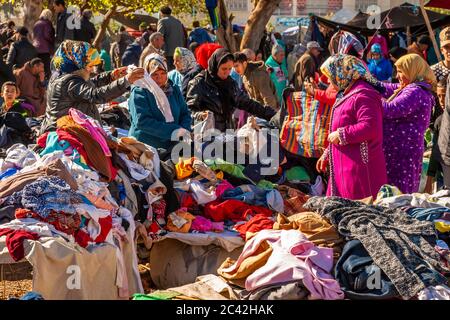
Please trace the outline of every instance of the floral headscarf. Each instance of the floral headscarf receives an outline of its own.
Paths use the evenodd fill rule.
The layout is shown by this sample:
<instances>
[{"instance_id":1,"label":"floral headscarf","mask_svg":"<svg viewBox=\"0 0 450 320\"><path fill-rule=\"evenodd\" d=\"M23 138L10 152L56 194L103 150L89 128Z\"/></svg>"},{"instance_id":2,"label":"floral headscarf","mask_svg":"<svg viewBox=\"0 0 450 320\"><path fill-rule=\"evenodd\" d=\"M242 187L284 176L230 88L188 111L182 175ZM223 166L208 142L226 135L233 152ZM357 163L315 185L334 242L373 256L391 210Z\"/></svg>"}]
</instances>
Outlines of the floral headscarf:
<instances>
[{"instance_id":1,"label":"floral headscarf","mask_svg":"<svg viewBox=\"0 0 450 320\"><path fill-rule=\"evenodd\" d=\"M66 40L60 45L55 54L52 60L52 63L55 70L62 74L69 73L86 68L88 66L92 66L97 65L101 63L101 59L99 54L97 50L90 45L89 43L80 41Z\"/></svg>"},{"instance_id":2,"label":"floral headscarf","mask_svg":"<svg viewBox=\"0 0 450 320\"><path fill-rule=\"evenodd\" d=\"M180 73L184 74L190 71L196 67L197 66L197 62L193 53L189 50L185 48L181 47L177 47L174 52L174 57L180 57L182 62L183 68L183 69L179 71Z\"/></svg>"},{"instance_id":3,"label":"floral headscarf","mask_svg":"<svg viewBox=\"0 0 450 320\"><path fill-rule=\"evenodd\" d=\"M350 55L339 54L330 57L325 61L321 67L321 71L329 78L330 82L337 86L340 91L344 91L355 81L359 79L363 79L376 87L377 81L370 73L365 63L358 58Z\"/></svg>"}]
</instances>

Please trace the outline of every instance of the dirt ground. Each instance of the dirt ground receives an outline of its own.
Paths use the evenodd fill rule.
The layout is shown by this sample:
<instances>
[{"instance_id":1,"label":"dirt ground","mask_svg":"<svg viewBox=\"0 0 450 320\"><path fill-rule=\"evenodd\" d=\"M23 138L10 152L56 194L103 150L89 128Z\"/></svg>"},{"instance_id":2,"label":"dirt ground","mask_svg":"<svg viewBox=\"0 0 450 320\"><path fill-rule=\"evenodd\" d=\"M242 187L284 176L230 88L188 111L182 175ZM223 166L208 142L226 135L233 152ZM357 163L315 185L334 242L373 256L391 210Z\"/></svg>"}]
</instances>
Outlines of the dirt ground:
<instances>
[{"instance_id":1,"label":"dirt ground","mask_svg":"<svg viewBox=\"0 0 450 320\"><path fill-rule=\"evenodd\" d=\"M0 300L6 300L12 297L20 298L21 297L28 292L32 290L32 280L31 280L25 279L27 280L10 281L6 280L2 281L0 281Z\"/></svg>"}]
</instances>

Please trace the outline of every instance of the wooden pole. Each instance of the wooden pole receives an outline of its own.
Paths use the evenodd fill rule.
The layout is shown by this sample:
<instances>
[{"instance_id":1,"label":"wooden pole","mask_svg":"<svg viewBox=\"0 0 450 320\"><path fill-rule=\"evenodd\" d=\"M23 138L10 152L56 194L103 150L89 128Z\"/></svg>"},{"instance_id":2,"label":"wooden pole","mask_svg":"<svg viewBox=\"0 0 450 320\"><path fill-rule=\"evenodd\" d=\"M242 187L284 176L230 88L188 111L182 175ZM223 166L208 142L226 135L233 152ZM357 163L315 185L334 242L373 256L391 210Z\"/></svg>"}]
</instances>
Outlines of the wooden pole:
<instances>
[{"instance_id":1,"label":"wooden pole","mask_svg":"<svg viewBox=\"0 0 450 320\"><path fill-rule=\"evenodd\" d=\"M420 0L420 7L426 24L428 29L429 34L431 38L434 48L435 52L439 62L442 62L442 57L438 46L436 40L435 35L431 26L431 24L427 13L424 7L425 3L424 4L425 1L424 0Z\"/></svg>"},{"instance_id":2,"label":"wooden pole","mask_svg":"<svg viewBox=\"0 0 450 320\"><path fill-rule=\"evenodd\" d=\"M411 31L410 26L407 26L407 46L408 48L411 44Z\"/></svg>"}]
</instances>

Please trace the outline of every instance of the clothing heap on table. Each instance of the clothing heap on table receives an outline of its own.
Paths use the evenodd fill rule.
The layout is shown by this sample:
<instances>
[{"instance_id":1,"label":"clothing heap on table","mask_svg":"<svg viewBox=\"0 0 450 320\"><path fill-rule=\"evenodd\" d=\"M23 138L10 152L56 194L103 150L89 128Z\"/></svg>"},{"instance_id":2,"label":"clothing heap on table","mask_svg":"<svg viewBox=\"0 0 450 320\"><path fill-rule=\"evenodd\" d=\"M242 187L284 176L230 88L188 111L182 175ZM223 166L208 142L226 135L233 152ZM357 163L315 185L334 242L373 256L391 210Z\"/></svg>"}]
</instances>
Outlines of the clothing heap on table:
<instances>
[{"instance_id":1,"label":"clothing heap on table","mask_svg":"<svg viewBox=\"0 0 450 320\"><path fill-rule=\"evenodd\" d=\"M115 137L105 131L100 123L72 108L68 115L58 119L56 131L38 137L36 146L12 145L0 160L0 236L14 261L25 259L44 266L61 253L47 251L46 239L56 239L59 245L66 243L77 250L106 249L111 246L117 252L106 261L115 261L116 287L119 297L145 298L137 266L136 239L150 249L155 241L163 240L166 234L191 234L206 233L214 236L231 232L246 242L237 260L225 259L215 275L201 275L194 284L173 289L170 294L154 294L154 297L170 298L193 295L197 298L206 298L205 293L228 299L379 299L399 298L408 299L449 299L450 289L446 286L450 265L449 235L450 231L450 191L442 191L434 195L403 195L393 187L383 186L374 204L368 199L353 201L335 197L321 197L324 190L322 176L311 174L311 163L282 155L279 168L272 175L264 175L260 169L268 164L258 159L256 166L235 164L216 156L209 159L189 158L161 161L159 151L129 136ZM246 153L260 148L258 142L246 144ZM255 137L250 126L241 134L251 140ZM47 268L35 276L44 286ZM84 256L81 261L88 264L90 257Z\"/></svg>"}]
</instances>

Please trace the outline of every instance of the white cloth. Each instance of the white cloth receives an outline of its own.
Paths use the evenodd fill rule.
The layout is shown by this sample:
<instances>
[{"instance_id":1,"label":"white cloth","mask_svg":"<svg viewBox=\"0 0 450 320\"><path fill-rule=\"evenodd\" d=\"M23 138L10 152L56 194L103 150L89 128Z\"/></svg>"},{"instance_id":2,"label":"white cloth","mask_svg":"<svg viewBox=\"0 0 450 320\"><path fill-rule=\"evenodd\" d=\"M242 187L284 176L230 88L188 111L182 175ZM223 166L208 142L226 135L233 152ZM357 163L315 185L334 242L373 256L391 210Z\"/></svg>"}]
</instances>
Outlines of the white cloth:
<instances>
[{"instance_id":1,"label":"white cloth","mask_svg":"<svg viewBox=\"0 0 450 320\"><path fill-rule=\"evenodd\" d=\"M21 169L25 167L33 164L41 158L34 152L28 149L25 145L21 144L14 144L6 151L6 155L5 159L1 161L0 167L0 171L4 171L9 168L14 167Z\"/></svg>"},{"instance_id":2,"label":"white cloth","mask_svg":"<svg viewBox=\"0 0 450 320\"><path fill-rule=\"evenodd\" d=\"M437 285L439 286L429 287L419 292L418 296L418 300L450 300L450 288L444 285Z\"/></svg>"},{"instance_id":3,"label":"white cloth","mask_svg":"<svg viewBox=\"0 0 450 320\"><path fill-rule=\"evenodd\" d=\"M263 147L267 145L267 140L265 135L263 131L258 131L252 127L250 122L252 118L249 118L247 123L238 130L237 135L239 143L239 148L241 153L248 154L255 158L260 154Z\"/></svg>"},{"instance_id":4,"label":"white cloth","mask_svg":"<svg viewBox=\"0 0 450 320\"><path fill-rule=\"evenodd\" d=\"M146 89L154 95L158 109L160 110L164 117L167 123L174 122L174 118L171 109L170 104L166 95L163 91L155 82L148 73L145 69L145 74L143 78L135 82L134 81L134 85ZM144 66L148 60L152 59L153 53L152 55L147 56L144 62ZM128 69L131 70L137 67L133 66L129 66Z\"/></svg>"},{"instance_id":5,"label":"white cloth","mask_svg":"<svg viewBox=\"0 0 450 320\"><path fill-rule=\"evenodd\" d=\"M105 218L112 214L107 210L99 209L94 206L86 204L76 204L75 207L77 212L81 215L89 219L90 219L87 226L87 230L91 238L94 240L100 235L101 231L101 226L99 222L99 218ZM115 245L110 231L105 240L105 242Z\"/></svg>"},{"instance_id":6,"label":"white cloth","mask_svg":"<svg viewBox=\"0 0 450 320\"><path fill-rule=\"evenodd\" d=\"M123 154L119 154L119 156L125 163L131 174L132 178L138 181L146 179L151 173L151 171L147 170L141 165L135 162L129 160L126 155Z\"/></svg>"},{"instance_id":7,"label":"white cloth","mask_svg":"<svg viewBox=\"0 0 450 320\"><path fill-rule=\"evenodd\" d=\"M215 189L207 190L206 191L202 184L198 181L192 180L190 180L190 190L192 193L193 198L194 198L199 205L203 205L213 201L216 200L217 196L216 197Z\"/></svg>"},{"instance_id":8,"label":"white cloth","mask_svg":"<svg viewBox=\"0 0 450 320\"><path fill-rule=\"evenodd\" d=\"M450 190L440 190L432 195L415 193L411 194L404 194L396 196L385 198L375 201L375 204L383 206L390 208L396 208L406 206L418 207L423 208L429 208L450 207Z\"/></svg>"}]
</instances>

